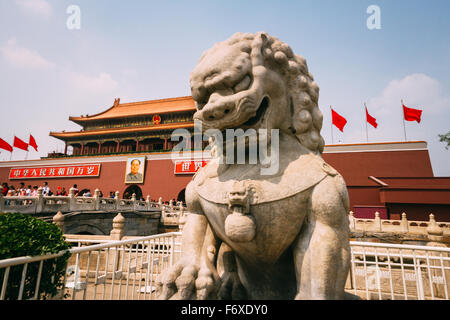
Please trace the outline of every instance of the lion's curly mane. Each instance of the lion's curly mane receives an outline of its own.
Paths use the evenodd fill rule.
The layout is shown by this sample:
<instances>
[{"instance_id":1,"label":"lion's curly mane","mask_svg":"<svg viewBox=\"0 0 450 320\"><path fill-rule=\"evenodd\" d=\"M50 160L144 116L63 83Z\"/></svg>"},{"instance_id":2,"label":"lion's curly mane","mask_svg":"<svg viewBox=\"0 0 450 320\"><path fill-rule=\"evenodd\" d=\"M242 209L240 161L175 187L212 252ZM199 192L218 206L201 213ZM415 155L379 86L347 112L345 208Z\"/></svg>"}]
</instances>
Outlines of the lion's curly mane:
<instances>
[{"instance_id":1,"label":"lion's curly mane","mask_svg":"<svg viewBox=\"0 0 450 320\"><path fill-rule=\"evenodd\" d=\"M324 146L324 140L320 133L322 126L323 116L318 106L319 87L309 72L305 58L299 55L294 54L290 46L276 38L263 32L254 34L246 33L236 33L230 38L222 42L216 43L213 47L202 54L200 61L207 55L213 52L223 46L223 44L240 46L243 57L246 57L247 61L250 59L253 67L258 64L280 72L286 83L291 100L292 122L289 129L297 138L302 145L315 153L322 153ZM240 64L244 66L244 59L240 59Z\"/></svg>"}]
</instances>

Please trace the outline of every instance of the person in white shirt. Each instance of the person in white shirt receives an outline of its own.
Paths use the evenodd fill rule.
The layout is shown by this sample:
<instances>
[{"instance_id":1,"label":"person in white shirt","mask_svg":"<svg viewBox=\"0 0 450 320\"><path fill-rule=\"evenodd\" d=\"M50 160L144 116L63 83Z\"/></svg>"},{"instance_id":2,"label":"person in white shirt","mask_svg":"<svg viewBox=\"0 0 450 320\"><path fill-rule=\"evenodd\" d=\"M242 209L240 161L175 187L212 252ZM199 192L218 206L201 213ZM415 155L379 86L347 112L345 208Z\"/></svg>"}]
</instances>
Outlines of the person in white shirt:
<instances>
[{"instance_id":1,"label":"person in white shirt","mask_svg":"<svg viewBox=\"0 0 450 320\"><path fill-rule=\"evenodd\" d=\"M79 190L76 183L75 185L74 183L73 187L74 195L77 196L78 196Z\"/></svg>"},{"instance_id":2,"label":"person in white shirt","mask_svg":"<svg viewBox=\"0 0 450 320\"><path fill-rule=\"evenodd\" d=\"M48 182L44 182L43 192L42 192L44 196L48 196L50 192L50 187L48 186Z\"/></svg>"}]
</instances>

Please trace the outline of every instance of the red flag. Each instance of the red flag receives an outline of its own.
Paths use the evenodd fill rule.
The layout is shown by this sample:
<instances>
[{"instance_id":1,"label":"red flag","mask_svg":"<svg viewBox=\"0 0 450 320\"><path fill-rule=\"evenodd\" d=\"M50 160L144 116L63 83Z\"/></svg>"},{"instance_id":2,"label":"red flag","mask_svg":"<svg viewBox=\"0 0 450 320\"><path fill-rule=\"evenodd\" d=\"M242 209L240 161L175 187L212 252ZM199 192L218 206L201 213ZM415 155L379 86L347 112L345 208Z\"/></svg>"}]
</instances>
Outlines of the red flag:
<instances>
[{"instance_id":1,"label":"red flag","mask_svg":"<svg viewBox=\"0 0 450 320\"><path fill-rule=\"evenodd\" d=\"M366 110L366 121L370 124L375 128L377 128L377 125L376 118L372 117L368 112L367 107L365 108Z\"/></svg>"},{"instance_id":2,"label":"red flag","mask_svg":"<svg viewBox=\"0 0 450 320\"><path fill-rule=\"evenodd\" d=\"M421 120L421 118L422 110L417 109L409 108L404 105L403 104L404 118L407 121L417 121L419 124Z\"/></svg>"},{"instance_id":3,"label":"red flag","mask_svg":"<svg viewBox=\"0 0 450 320\"><path fill-rule=\"evenodd\" d=\"M37 151L38 151L38 147L34 138L30 133L29 144L29 145L35 149Z\"/></svg>"},{"instance_id":4,"label":"red flag","mask_svg":"<svg viewBox=\"0 0 450 320\"><path fill-rule=\"evenodd\" d=\"M0 148L8 151L11 152L13 151L13 149L11 145L2 139L0 137Z\"/></svg>"},{"instance_id":5,"label":"red flag","mask_svg":"<svg viewBox=\"0 0 450 320\"><path fill-rule=\"evenodd\" d=\"M14 141L13 146L20 149L27 151L28 151L28 144L23 141L20 139L16 137L14 137Z\"/></svg>"},{"instance_id":6,"label":"red flag","mask_svg":"<svg viewBox=\"0 0 450 320\"><path fill-rule=\"evenodd\" d=\"M331 108L332 114L332 124L334 124L342 133L343 131L343 129L347 122L347 120L343 117L337 113L332 109Z\"/></svg>"}]
</instances>

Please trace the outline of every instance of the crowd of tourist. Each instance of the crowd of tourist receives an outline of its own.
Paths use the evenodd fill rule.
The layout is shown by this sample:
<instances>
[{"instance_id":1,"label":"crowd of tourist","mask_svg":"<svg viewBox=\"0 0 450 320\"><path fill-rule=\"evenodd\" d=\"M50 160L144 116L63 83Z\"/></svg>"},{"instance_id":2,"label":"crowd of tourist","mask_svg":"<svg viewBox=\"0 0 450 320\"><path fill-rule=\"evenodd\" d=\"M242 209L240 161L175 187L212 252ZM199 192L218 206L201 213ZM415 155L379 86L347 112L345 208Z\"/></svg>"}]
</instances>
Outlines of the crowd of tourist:
<instances>
[{"instance_id":1,"label":"crowd of tourist","mask_svg":"<svg viewBox=\"0 0 450 320\"><path fill-rule=\"evenodd\" d=\"M8 182L2 183L2 188L1 192L3 196L37 196L39 187L43 188L42 189L42 194L45 196L68 196L68 192L64 186L58 186L55 191L49 187L48 182L44 182L41 186L36 185L32 186L32 185L25 186L24 182L20 182L19 186L17 188L13 185L8 185ZM92 195L89 189L84 189L81 195L77 185L78 184L74 184L72 188L75 196L80 196L91 197ZM100 196L102 197L103 195L100 190Z\"/></svg>"},{"instance_id":2,"label":"crowd of tourist","mask_svg":"<svg viewBox=\"0 0 450 320\"><path fill-rule=\"evenodd\" d=\"M32 186L32 185L25 186L24 182L20 182L19 186L17 188L13 185L9 185L5 181L2 185L2 189L1 192L3 196L37 196L39 187L43 188L42 189L42 194L45 196L68 196L68 192L64 186L58 186L55 193L49 186L48 182L44 182L41 186L36 185ZM93 195L89 189L84 189L80 192L76 183L70 188L73 189L75 196L92 197ZM122 199L131 199L132 195L127 192L125 192ZM109 198L115 199L116 195L114 191L109 191ZM99 197L104 197L102 191L99 191ZM170 201L163 201L163 204L169 205ZM172 203L175 204L177 203L175 199L172 199ZM151 202L158 202L154 199L150 199ZM146 201L142 196L139 200Z\"/></svg>"}]
</instances>

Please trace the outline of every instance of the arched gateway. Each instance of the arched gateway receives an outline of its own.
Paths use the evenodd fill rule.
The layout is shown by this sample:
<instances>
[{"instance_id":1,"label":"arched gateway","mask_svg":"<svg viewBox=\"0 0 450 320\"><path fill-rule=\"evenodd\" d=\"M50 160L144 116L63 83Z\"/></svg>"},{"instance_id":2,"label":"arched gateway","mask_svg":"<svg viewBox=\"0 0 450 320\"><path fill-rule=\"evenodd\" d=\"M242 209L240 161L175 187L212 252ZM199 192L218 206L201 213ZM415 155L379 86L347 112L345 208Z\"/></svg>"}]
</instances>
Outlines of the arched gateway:
<instances>
[{"instance_id":1,"label":"arched gateway","mask_svg":"<svg viewBox=\"0 0 450 320\"><path fill-rule=\"evenodd\" d=\"M133 192L136 196L136 199L141 199L143 194L141 188L137 185L133 184L133 185L128 186L125 190L123 194L123 198L131 199Z\"/></svg>"}]
</instances>

